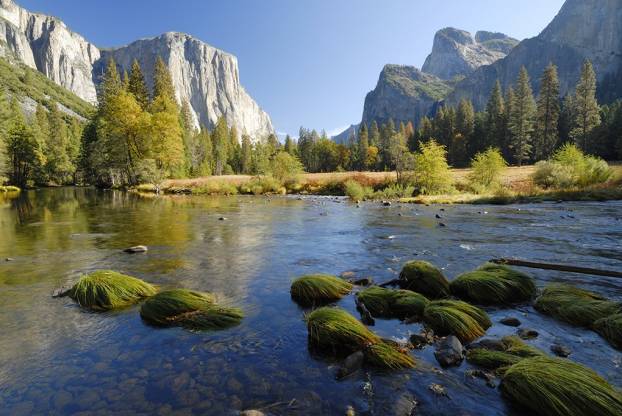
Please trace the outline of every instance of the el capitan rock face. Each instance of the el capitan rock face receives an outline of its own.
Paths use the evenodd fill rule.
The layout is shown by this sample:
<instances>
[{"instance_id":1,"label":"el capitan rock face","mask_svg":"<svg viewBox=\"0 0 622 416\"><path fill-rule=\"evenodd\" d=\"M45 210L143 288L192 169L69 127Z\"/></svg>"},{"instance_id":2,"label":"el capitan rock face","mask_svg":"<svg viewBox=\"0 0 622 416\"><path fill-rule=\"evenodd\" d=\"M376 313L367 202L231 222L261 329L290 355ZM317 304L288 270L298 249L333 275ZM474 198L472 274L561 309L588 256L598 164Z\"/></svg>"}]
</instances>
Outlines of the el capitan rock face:
<instances>
[{"instance_id":1,"label":"el capitan rock face","mask_svg":"<svg viewBox=\"0 0 622 416\"><path fill-rule=\"evenodd\" d=\"M436 33L431 54L427 58L422 68L423 72L430 73L442 79L448 80L458 76L466 76L470 74L476 69L484 65L489 65L506 56L509 51L519 42L501 33L483 32L477 32L475 39L469 32L453 28L445 28Z\"/></svg>"},{"instance_id":2,"label":"el capitan rock face","mask_svg":"<svg viewBox=\"0 0 622 416\"><path fill-rule=\"evenodd\" d=\"M97 84L101 77L101 71L109 57L113 56L123 68L128 69L133 59L137 59L144 67L148 82L153 72L153 64L158 55L162 56L171 73L179 102L188 101L192 108L195 121L211 128L223 114L230 125L235 126L242 133L246 132L254 138L258 139L274 131L269 117L246 92L240 83L237 59L232 55L217 49L188 35L177 33L166 33L156 38L140 40L124 47L102 50L67 28L65 24L57 18L27 11L11 0L0 0L0 53L10 53L30 67L38 70L55 82L71 91L81 98L92 103L97 103Z\"/></svg>"}]
</instances>

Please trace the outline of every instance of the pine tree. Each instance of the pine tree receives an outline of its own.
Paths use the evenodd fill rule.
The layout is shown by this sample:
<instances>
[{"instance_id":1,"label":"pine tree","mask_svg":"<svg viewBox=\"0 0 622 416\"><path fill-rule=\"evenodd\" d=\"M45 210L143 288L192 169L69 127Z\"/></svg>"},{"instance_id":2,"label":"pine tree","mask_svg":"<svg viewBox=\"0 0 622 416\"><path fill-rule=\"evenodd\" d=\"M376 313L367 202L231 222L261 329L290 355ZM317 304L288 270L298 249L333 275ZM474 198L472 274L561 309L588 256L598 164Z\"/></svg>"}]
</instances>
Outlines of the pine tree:
<instances>
[{"instance_id":1,"label":"pine tree","mask_svg":"<svg viewBox=\"0 0 622 416\"><path fill-rule=\"evenodd\" d=\"M503 97L501 85L498 79L497 80L489 98L486 108L486 127L487 133L484 140L477 148L475 153L482 151L492 146L503 147L505 136L505 101Z\"/></svg>"},{"instance_id":2,"label":"pine tree","mask_svg":"<svg viewBox=\"0 0 622 416\"><path fill-rule=\"evenodd\" d=\"M377 149L380 145L380 133L377 122L374 120L371 125L369 131L369 142L370 146L375 146Z\"/></svg>"},{"instance_id":3,"label":"pine tree","mask_svg":"<svg viewBox=\"0 0 622 416\"><path fill-rule=\"evenodd\" d=\"M510 129L510 116L513 112L513 107L515 100L515 93L514 89L511 85L506 91L505 102L505 111L503 115L503 133L501 147L502 152L505 160L512 160L512 152L510 148L512 140L513 135Z\"/></svg>"},{"instance_id":4,"label":"pine tree","mask_svg":"<svg viewBox=\"0 0 622 416\"><path fill-rule=\"evenodd\" d=\"M517 81L517 85L515 95L512 106L512 111L509 115L509 129L511 133L511 140L509 145L513 158L520 167L524 161L529 160L531 153L532 143L532 139L534 128L534 121L536 106L532 91L529 82L529 76L525 67L522 67Z\"/></svg>"},{"instance_id":5,"label":"pine tree","mask_svg":"<svg viewBox=\"0 0 622 416\"><path fill-rule=\"evenodd\" d=\"M419 136L423 141L427 141L434 137L434 127L431 119L426 116L423 116L420 122L420 132ZM413 150L418 150L418 144L416 149Z\"/></svg>"},{"instance_id":6,"label":"pine tree","mask_svg":"<svg viewBox=\"0 0 622 416\"><path fill-rule=\"evenodd\" d=\"M560 112L559 83L557 72L557 67L551 63L545 70L541 80L540 92L537 103L537 117L534 138L534 156L536 160L540 160L547 159L552 153L559 139L558 125Z\"/></svg>"},{"instance_id":7,"label":"pine tree","mask_svg":"<svg viewBox=\"0 0 622 416\"><path fill-rule=\"evenodd\" d=\"M146 84L144 76L141 69L140 65L136 59L134 59L131 68L129 76L128 91L133 94L135 98L140 105L143 110L147 110L149 106L149 93Z\"/></svg>"},{"instance_id":8,"label":"pine tree","mask_svg":"<svg viewBox=\"0 0 622 416\"><path fill-rule=\"evenodd\" d=\"M296 142L291 138L289 134L287 134L285 140L284 146L284 150L288 153L293 156L297 156L297 149Z\"/></svg>"},{"instance_id":9,"label":"pine tree","mask_svg":"<svg viewBox=\"0 0 622 416\"><path fill-rule=\"evenodd\" d=\"M369 143L367 127L364 122L359 130L358 137L358 142L356 148L355 166L361 171L366 171L368 167L367 164L367 158L369 146Z\"/></svg>"},{"instance_id":10,"label":"pine tree","mask_svg":"<svg viewBox=\"0 0 622 416\"><path fill-rule=\"evenodd\" d=\"M50 149L48 141L50 140L50 124L48 116L48 112L42 104L38 102L32 123L32 130L39 147L44 150L44 156L41 161L41 164L34 169L33 176L35 182L43 184L48 182L49 178L47 170L47 159L46 155L51 155L55 149Z\"/></svg>"},{"instance_id":11,"label":"pine tree","mask_svg":"<svg viewBox=\"0 0 622 416\"><path fill-rule=\"evenodd\" d=\"M107 103L112 97L116 97L123 89L123 85L117 69L116 63L113 58L110 58L107 63L106 69L100 87L100 104L99 106L100 110L105 109Z\"/></svg>"},{"instance_id":12,"label":"pine tree","mask_svg":"<svg viewBox=\"0 0 622 416\"><path fill-rule=\"evenodd\" d=\"M241 169L240 164L241 152L241 148L240 141L237 129L235 126L232 126L229 133L229 140L230 138L229 147L229 158L228 163L229 165L235 173L239 173Z\"/></svg>"},{"instance_id":13,"label":"pine tree","mask_svg":"<svg viewBox=\"0 0 622 416\"><path fill-rule=\"evenodd\" d=\"M26 124L20 106L14 96L11 105L12 116L6 138L6 150L9 161L9 182L22 188L28 185L29 180L31 180L33 172L41 166L43 162L43 150L40 146L31 127Z\"/></svg>"},{"instance_id":14,"label":"pine tree","mask_svg":"<svg viewBox=\"0 0 622 416\"><path fill-rule=\"evenodd\" d=\"M48 116L49 122L49 134L46 140L45 145L47 161L46 164L46 170L49 180L59 184L65 183L73 176L74 168L67 152L69 145L67 127L55 102L51 102Z\"/></svg>"},{"instance_id":15,"label":"pine tree","mask_svg":"<svg viewBox=\"0 0 622 416\"><path fill-rule=\"evenodd\" d=\"M252 173L252 150L253 152L252 144L250 136L245 134L242 136L241 151L241 155L240 159L241 171L242 174L248 174ZM289 136L286 137L289 138ZM287 145L287 139L286 142Z\"/></svg>"},{"instance_id":16,"label":"pine tree","mask_svg":"<svg viewBox=\"0 0 622 416\"><path fill-rule=\"evenodd\" d=\"M574 127L570 134L571 137L579 147L585 151L591 150L589 141L591 132L601 123L598 103L596 99L596 75L590 61L586 61L583 66L580 79L576 88L574 108L575 118Z\"/></svg>"},{"instance_id":17,"label":"pine tree","mask_svg":"<svg viewBox=\"0 0 622 416\"><path fill-rule=\"evenodd\" d=\"M154 83L153 81L154 88L153 95L154 99L157 97L167 97L175 102L175 91L172 80L170 72L168 68L160 56L159 55L155 62L154 73Z\"/></svg>"},{"instance_id":18,"label":"pine tree","mask_svg":"<svg viewBox=\"0 0 622 416\"><path fill-rule=\"evenodd\" d=\"M207 176L212 174L213 156L213 151L212 140L209 131L202 125L194 140L195 148L193 159L193 165L197 167L194 172L195 176Z\"/></svg>"},{"instance_id":19,"label":"pine tree","mask_svg":"<svg viewBox=\"0 0 622 416\"><path fill-rule=\"evenodd\" d=\"M214 174L219 176L223 174L225 170L228 158L229 139L229 129L225 117L221 115L218 119L215 127L212 133L212 139L214 158Z\"/></svg>"},{"instance_id":20,"label":"pine tree","mask_svg":"<svg viewBox=\"0 0 622 416\"><path fill-rule=\"evenodd\" d=\"M191 108L187 100L183 100L180 112L180 121L183 137L184 152L185 158L186 171L190 172L198 167L193 164L193 150L197 147L194 141L198 133L195 129L194 125L194 121Z\"/></svg>"}]
</instances>

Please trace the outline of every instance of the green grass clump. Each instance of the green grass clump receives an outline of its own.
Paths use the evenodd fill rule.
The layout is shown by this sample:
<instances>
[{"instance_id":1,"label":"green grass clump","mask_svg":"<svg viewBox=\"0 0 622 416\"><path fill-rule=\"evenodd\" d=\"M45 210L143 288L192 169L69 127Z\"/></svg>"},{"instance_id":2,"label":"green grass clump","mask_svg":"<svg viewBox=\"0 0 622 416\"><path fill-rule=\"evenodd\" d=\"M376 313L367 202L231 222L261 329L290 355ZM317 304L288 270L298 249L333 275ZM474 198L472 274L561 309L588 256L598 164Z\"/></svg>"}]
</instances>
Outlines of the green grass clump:
<instances>
[{"instance_id":1,"label":"green grass clump","mask_svg":"<svg viewBox=\"0 0 622 416\"><path fill-rule=\"evenodd\" d=\"M216 304L213 294L182 289L176 289L162 292L148 299L141 307L140 315L147 323L157 326L180 326L188 329L199 330L214 330L225 329L239 324L243 317L243 313L240 309L221 306Z\"/></svg>"},{"instance_id":2,"label":"green grass clump","mask_svg":"<svg viewBox=\"0 0 622 416\"><path fill-rule=\"evenodd\" d=\"M439 335L455 335L464 343L468 343L484 335L486 331L492 324L486 312L472 305L461 301L447 300L429 302L431 303L425 308L423 317L425 323L429 326Z\"/></svg>"},{"instance_id":3,"label":"green grass clump","mask_svg":"<svg viewBox=\"0 0 622 416\"><path fill-rule=\"evenodd\" d=\"M620 312L622 308L619 303L609 301L605 298L595 293L586 290L563 284L554 284L547 287L536 301L534 307L539 311L576 326L590 327L598 320Z\"/></svg>"},{"instance_id":4,"label":"green grass clump","mask_svg":"<svg viewBox=\"0 0 622 416\"><path fill-rule=\"evenodd\" d=\"M429 262L416 260L408 262L404 265L400 274L400 286L405 289L420 293L432 299L438 299L448 297L450 293L449 283L441 271Z\"/></svg>"},{"instance_id":5,"label":"green grass clump","mask_svg":"<svg viewBox=\"0 0 622 416\"><path fill-rule=\"evenodd\" d=\"M584 416L588 415L611 416L622 414L622 395L591 369L564 359L546 357L542 356L525 359L510 367L505 373L500 387L504 397L538 415L545 416Z\"/></svg>"},{"instance_id":6,"label":"green grass clump","mask_svg":"<svg viewBox=\"0 0 622 416\"><path fill-rule=\"evenodd\" d=\"M335 276L320 274L301 276L292 283L290 291L292 297L295 301L304 306L321 305L337 301L346 295L349 294L353 287L352 284Z\"/></svg>"},{"instance_id":7,"label":"green grass clump","mask_svg":"<svg viewBox=\"0 0 622 416\"><path fill-rule=\"evenodd\" d=\"M523 359L545 355L542 351L525 343L518 336L507 336L501 339L504 347L503 351L490 350L483 348L478 348L467 351L467 360L472 364L491 370L495 370L499 373L504 373L507 367L517 363Z\"/></svg>"},{"instance_id":8,"label":"green grass clump","mask_svg":"<svg viewBox=\"0 0 622 416\"><path fill-rule=\"evenodd\" d=\"M109 270L101 270L84 276L68 291L68 296L74 300L82 307L93 310L101 311L124 307L135 303L144 298L155 295L157 291L156 287L139 279Z\"/></svg>"},{"instance_id":9,"label":"green grass clump","mask_svg":"<svg viewBox=\"0 0 622 416\"><path fill-rule=\"evenodd\" d=\"M339 356L347 355L357 351L364 351L366 362L376 367L390 369L414 368L415 362L412 357L395 346L384 341L355 318L344 310L339 308L323 307L310 313L306 318L309 337L309 341L312 346Z\"/></svg>"},{"instance_id":10,"label":"green grass clump","mask_svg":"<svg viewBox=\"0 0 622 416\"><path fill-rule=\"evenodd\" d=\"M450 288L453 295L461 299L479 304L488 305L504 305L528 301L532 299L536 293L536 287L532 278L528 275L517 271L506 266L489 263L473 271L463 274L459 276L450 284Z\"/></svg>"},{"instance_id":11,"label":"green grass clump","mask_svg":"<svg viewBox=\"0 0 622 416\"><path fill-rule=\"evenodd\" d=\"M398 318L400 319L421 316L425 307L430 302L423 295L407 290L395 290L379 287L372 287L362 291L357 294L357 298L363 303L374 317Z\"/></svg>"},{"instance_id":12,"label":"green grass clump","mask_svg":"<svg viewBox=\"0 0 622 416\"><path fill-rule=\"evenodd\" d=\"M622 314L618 313L605 318L602 318L596 321L593 326L595 331L608 341L611 345L618 349L622 349Z\"/></svg>"}]
</instances>

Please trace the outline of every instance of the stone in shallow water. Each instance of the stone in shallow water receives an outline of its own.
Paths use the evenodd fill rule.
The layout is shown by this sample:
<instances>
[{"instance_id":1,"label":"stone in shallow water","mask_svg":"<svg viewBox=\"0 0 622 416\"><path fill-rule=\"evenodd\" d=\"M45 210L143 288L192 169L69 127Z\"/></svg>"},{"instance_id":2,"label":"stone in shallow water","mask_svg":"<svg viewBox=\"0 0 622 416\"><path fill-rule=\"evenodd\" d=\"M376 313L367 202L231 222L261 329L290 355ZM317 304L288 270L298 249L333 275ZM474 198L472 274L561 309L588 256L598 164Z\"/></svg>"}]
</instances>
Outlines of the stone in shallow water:
<instances>
[{"instance_id":1,"label":"stone in shallow water","mask_svg":"<svg viewBox=\"0 0 622 416\"><path fill-rule=\"evenodd\" d=\"M434 354L436 359L442 367L459 366L462 362L464 358L463 347L461 343L457 337L451 335L442 340L439 344Z\"/></svg>"},{"instance_id":2,"label":"stone in shallow water","mask_svg":"<svg viewBox=\"0 0 622 416\"><path fill-rule=\"evenodd\" d=\"M148 250L147 246L143 245L139 245L131 247L125 249L124 252L129 254L142 253L147 252Z\"/></svg>"},{"instance_id":3,"label":"stone in shallow water","mask_svg":"<svg viewBox=\"0 0 622 416\"><path fill-rule=\"evenodd\" d=\"M567 358L570 354L571 356L572 350L568 347L563 345L557 344L553 344L550 348L551 352L560 357Z\"/></svg>"},{"instance_id":4,"label":"stone in shallow water","mask_svg":"<svg viewBox=\"0 0 622 416\"><path fill-rule=\"evenodd\" d=\"M540 334L535 330L526 328L522 328L517 331L518 336L522 339L524 340L528 340L537 338Z\"/></svg>"},{"instance_id":5,"label":"stone in shallow water","mask_svg":"<svg viewBox=\"0 0 622 416\"><path fill-rule=\"evenodd\" d=\"M506 317L502 319L501 318L500 323L507 326L516 327L520 326L522 324L520 320L518 318L512 317Z\"/></svg>"}]
</instances>

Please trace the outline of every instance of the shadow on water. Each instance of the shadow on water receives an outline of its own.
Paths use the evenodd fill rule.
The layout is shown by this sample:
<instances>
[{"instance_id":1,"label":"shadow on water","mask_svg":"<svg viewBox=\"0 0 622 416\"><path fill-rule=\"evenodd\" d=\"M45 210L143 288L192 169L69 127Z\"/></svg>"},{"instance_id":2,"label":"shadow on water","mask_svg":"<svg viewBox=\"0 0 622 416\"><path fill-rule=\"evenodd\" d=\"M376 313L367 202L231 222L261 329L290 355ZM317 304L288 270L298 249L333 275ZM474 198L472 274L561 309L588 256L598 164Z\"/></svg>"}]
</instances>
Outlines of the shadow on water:
<instances>
[{"instance_id":1,"label":"shadow on water","mask_svg":"<svg viewBox=\"0 0 622 416\"><path fill-rule=\"evenodd\" d=\"M198 197L146 198L125 192L75 188L28 191L15 198L0 200L0 258L13 258L0 264L0 399L7 414L70 414L85 411L90 414L131 413L229 414L241 409L268 406L273 414L343 414L349 404L360 414L391 415L402 404L417 400L419 414L521 415L519 410L507 408L497 391L465 376L468 365L437 372L432 347L414 353L422 363L417 370L387 374L374 371L360 372L341 382L334 380L335 363L309 355L304 312L290 300L289 285L294 276L314 272L340 273L350 271L382 281L394 278L404 261L417 257L437 263L451 278L494 257L515 257L621 270L622 203L574 203L495 207L467 206L446 207L442 215L447 227L437 227L439 207L362 205L362 209L335 198ZM216 333L195 333L178 329L154 329L141 323L137 307L106 314L83 312L67 299L52 299L49 294L57 287L73 283L82 273L102 268L119 270L165 287L181 287L216 292L247 310L247 318L236 328ZM621 356L594 333L560 324L527 306L513 310L488 309L494 321L511 314L541 333L533 344L545 350L558 341L574 349L571 358L594 368L613 383L622 387ZM535 271L539 286L555 281L570 281L622 301L622 283L613 279ZM404 339L421 327L380 320L374 329L382 336ZM127 255L120 250L136 243L150 246L147 254ZM434 382L445 386L449 397L436 397L427 387ZM487 333L493 337L512 333L514 329L495 324ZM340 305L354 313L354 300L348 296Z\"/></svg>"}]
</instances>

